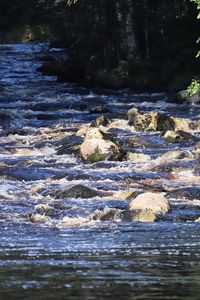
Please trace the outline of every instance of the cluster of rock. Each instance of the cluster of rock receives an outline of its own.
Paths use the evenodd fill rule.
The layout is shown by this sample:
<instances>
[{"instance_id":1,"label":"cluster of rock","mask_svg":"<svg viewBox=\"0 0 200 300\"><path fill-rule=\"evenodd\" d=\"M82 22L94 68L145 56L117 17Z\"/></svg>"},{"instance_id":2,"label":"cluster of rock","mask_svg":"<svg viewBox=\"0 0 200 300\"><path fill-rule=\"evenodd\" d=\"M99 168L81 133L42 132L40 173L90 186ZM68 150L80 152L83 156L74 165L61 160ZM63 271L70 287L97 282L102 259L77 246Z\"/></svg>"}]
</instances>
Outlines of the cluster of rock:
<instances>
[{"instance_id":1,"label":"cluster of rock","mask_svg":"<svg viewBox=\"0 0 200 300\"><path fill-rule=\"evenodd\" d=\"M188 142L192 143L198 141L198 138L191 132L195 129L199 129L200 125L199 123L182 118L172 117L165 114L161 114L157 112L142 113L136 108L131 108L127 114L127 119L110 121L104 116L97 117L90 125L81 127L73 137L66 138L67 142L65 147L60 147L58 153L74 153L78 151L83 160L88 163L93 163L104 160L120 160L126 157L129 160L143 161L149 159L148 157L137 153L126 153L126 149L120 146L120 140L114 137L112 133L113 128L125 130L127 129L132 132L145 132L149 131L160 132L160 139L158 143L163 146L165 142L173 143L176 142ZM133 137L130 137L128 143L129 147L137 148L136 147L142 148L149 144L149 140L145 141L142 137L133 135ZM60 151L64 149L64 151Z\"/></svg>"},{"instance_id":2,"label":"cluster of rock","mask_svg":"<svg viewBox=\"0 0 200 300\"><path fill-rule=\"evenodd\" d=\"M149 168L153 171L163 171L166 167L171 171L180 164L177 162L194 161L195 155L199 155L198 138L193 134L193 130L200 128L199 123L182 118L177 118L156 112L142 113L136 108L133 108L128 111L126 119L110 121L104 115L97 118L90 124L80 127L76 133L61 140L56 142L57 154L77 154L87 163L94 163L106 160L129 160L135 162L145 162L149 163ZM147 192L141 191L139 193L124 191L121 200L129 200L126 211L119 212L118 210L105 210L99 215L93 215L89 220L117 220L137 222L146 222L150 223L159 220L160 216L168 214L171 210L169 199L173 198L173 194L182 193L187 195L187 191L174 190L172 193L166 193L156 192L149 188ZM113 133L115 129L120 129L136 133L150 131L159 132L160 137L155 141L163 147L164 143L185 142L190 143L197 147L193 151L183 150L169 151L158 157L152 160L150 156L142 153L130 152L126 153L126 147L123 146ZM77 198L85 199L95 197L103 197L97 191L83 186L77 186L61 191L54 191L52 195L50 194L54 199ZM152 143L149 136L148 137L133 134L128 140L129 147L142 148ZM61 222L63 227L73 223L77 225L77 222L67 217ZM44 222L45 218L36 213L34 218L31 216L33 222L39 221Z\"/></svg>"}]
</instances>

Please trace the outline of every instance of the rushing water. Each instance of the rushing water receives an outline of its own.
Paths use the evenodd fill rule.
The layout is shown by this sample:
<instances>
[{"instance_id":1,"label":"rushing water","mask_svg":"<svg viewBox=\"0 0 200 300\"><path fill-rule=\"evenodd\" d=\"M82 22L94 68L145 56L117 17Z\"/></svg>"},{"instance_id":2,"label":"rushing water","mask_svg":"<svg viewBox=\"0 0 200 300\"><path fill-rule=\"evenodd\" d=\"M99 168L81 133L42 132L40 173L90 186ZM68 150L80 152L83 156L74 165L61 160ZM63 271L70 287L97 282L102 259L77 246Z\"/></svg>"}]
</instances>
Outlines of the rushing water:
<instances>
[{"instance_id":1,"label":"rushing water","mask_svg":"<svg viewBox=\"0 0 200 300\"><path fill-rule=\"evenodd\" d=\"M131 107L136 106L145 111L161 111L175 116L186 117L196 120L200 114L199 106L178 105L171 102L170 96L163 93L145 94L136 94L126 90L116 92L95 90L91 91L72 84L57 83L55 77L45 77L35 71L41 64L43 54L48 48L44 45L1 45L0 50L0 82L3 87L0 96L1 105L0 128L0 299L117 299L191 299L199 299L200 281L200 254L199 223L180 221L187 218L191 221L200 216L199 197L184 209L184 201L172 199L173 210L169 218L164 221L151 224L133 223L116 220L103 222L91 220L88 216L103 214L107 211L126 209L129 201L116 200L113 193L126 188L126 178L155 181L175 187L187 186L188 182L199 185L199 176L194 176L193 171L196 163L192 160L186 162L173 172L173 179L169 182L168 173L150 168L148 164L127 161L117 162L104 162L91 165L84 164L80 157L70 154L57 154L55 143L78 129L81 124L89 123L99 115L92 113L92 108L103 104L110 111L107 115L111 118L122 118ZM54 199L51 192L75 185L82 184L104 193L105 197L96 197L89 199ZM142 134L152 146L135 150L150 155L152 160L168 150L181 147L185 150L191 150L192 145L179 145L163 144L159 133ZM48 219L46 223L34 223L30 216L37 212L37 207L42 204L47 205L51 208L47 215ZM133 135L141 135L127 130L118 130L117 134L122 144ZM76 221L66 227L61 222L64 216Z\"/></svg>"}]
</instances>

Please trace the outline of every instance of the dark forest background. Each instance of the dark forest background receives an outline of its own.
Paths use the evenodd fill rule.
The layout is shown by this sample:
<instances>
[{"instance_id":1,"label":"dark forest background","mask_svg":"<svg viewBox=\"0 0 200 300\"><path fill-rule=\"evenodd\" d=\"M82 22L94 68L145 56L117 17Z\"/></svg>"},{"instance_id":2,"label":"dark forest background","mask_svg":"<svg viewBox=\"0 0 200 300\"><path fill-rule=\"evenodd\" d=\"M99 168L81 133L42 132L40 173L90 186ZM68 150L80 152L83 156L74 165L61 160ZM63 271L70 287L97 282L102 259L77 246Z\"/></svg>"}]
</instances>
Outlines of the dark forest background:
<instances>
[{"instance_id":1,"label":"dark forest background","mask_svg":"<svg viewBox=\"0 0 200 300\"><path fill-rule=\"evenodd\" d=\"M197 7L195 1L185 0L82 0L76 1L58 0L1 0L0 7L0 43L27 42L50 42L52 46L66 47L70 56L70 60L47 63L43 68L44 73L56 73L62 81L80 81L87 85L119 88L128 86L135 89L150 90L179 90L187 87L192 79L199 79L200 62L196 57L199 47L196 42L199 36L199 20L197 20Z\"/></svg>"}]
</instances>

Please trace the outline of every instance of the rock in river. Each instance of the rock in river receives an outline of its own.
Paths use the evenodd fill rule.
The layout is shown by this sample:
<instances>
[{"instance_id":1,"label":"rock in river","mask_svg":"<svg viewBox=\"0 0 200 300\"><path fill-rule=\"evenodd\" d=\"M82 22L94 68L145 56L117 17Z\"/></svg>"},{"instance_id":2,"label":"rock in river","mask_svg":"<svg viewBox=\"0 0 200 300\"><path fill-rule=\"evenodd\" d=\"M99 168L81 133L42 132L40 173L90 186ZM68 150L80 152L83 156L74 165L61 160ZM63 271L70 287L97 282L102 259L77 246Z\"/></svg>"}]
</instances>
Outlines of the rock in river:
<instances>
[{"instance_id":1,"label":"rock in river","mask_svg":"<svg viewBox=\"0 0 200 300\"><path fill-rule=\"evenodd\" d=\"M130 221L135 222L154 223L157 219L157 217L155 213L154 213L150 210L132 210L134 211L130 211L129 214Z\"/></svg>"},{"instance_id":2,"label":"rock in river","mask_svg":"<svg viewBox=\"0 0 200 300\"><path fill-rule=\"evenodd\" d=\"M57 190L52 193L49 194L56 199L66 199L77 198L81 198L85 199L92 198L98 196L98 193L94 190L82 185L75 185L73 187L61 190Z\"/></svg>"},{"instance_id":3,"label":"rock in river","mask_svg":"<svg viewBox=\"0 0 200 300\"><path fill-rule=\"evenodd\" d=\"M197 93L193 95L190 95L187 90L182 90L178 92L175 96L175 101L179 103L192 103L199 104L200 102L200 93Z\"/></svg>"},{"instance_id":4,"label":"rock in river","mask_svg":"<svg viewBox=\"0 0 200 300\"><path fill-rule=\"evenodd\" d=\"M121 158L123 154L122 151L114 142L106 140L103 139L103 135L96 129L95 129L88 131L88 132L85 139L80 148L81 155L84 160L88 163L94 163L103 160L117 160Z\"/></svg>"},{"instance_id":5,"label":"rock in river","mask_svg":"<svg viewBox=\"0 0 200 300\"><path fill-rule=\"evenodd\" d=\"M155 193L147 192L139 195L131 202L128 208L131 211L135 211L139 210L143 211L145 210L149 210L154 213L162 213L164 214L170 211L170 206L169 202L163 195Z\"/></svg>"},{"instance_id":6,"label":"rock in river","mask_svg":"<svg viewBox=\"0 0 200 300\"><path fill-rule=\"evenodd\" d=\"M174 120L170 117L164 114L161 114L157 112L144 113L140 113L138 109L137 108L133 108L128 111L127 116L129 121L129 125L134 126L137 131L161 131L174 130L175 128L175 124Z\"/></svg>"}]
</instances>

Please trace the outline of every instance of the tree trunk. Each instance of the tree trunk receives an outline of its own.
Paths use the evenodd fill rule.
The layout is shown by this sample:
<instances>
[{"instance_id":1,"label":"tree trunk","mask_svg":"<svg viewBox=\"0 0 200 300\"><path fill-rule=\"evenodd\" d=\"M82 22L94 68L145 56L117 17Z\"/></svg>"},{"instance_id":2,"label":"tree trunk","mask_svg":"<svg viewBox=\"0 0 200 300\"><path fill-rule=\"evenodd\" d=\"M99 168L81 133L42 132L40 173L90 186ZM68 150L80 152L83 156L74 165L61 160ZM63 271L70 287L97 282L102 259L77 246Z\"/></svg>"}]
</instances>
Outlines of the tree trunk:
<instances>
[{"instance_id":1,"label":"tree trunk","mask_svg":"<svg viewBox=\"0 0 200 300\"><path fill-rule=\"evenodd\" d=\"M126 0L127 4L127 10L125 26L126 26L126 32L127 50L127 58L131 59L137 55L137 45L136 38L135 21L134 14L133 1L131 0Z\"/></svg>"}]
</instances>

